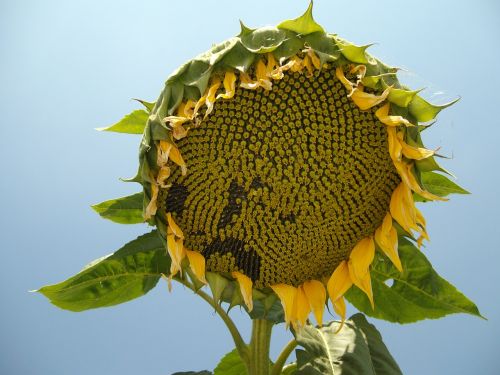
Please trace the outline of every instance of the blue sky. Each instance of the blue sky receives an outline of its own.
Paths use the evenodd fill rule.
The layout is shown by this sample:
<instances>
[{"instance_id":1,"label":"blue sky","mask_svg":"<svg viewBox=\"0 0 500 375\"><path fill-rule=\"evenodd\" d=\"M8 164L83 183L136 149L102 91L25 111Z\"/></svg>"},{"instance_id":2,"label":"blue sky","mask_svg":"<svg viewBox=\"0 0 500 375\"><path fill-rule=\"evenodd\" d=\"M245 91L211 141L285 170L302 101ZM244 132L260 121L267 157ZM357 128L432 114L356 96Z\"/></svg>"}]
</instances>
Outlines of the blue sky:
<instances>
[{"instance_id":1,"label":"blue sky","mask_svg":"<svg viewBox=\"0 0 500 375\"><path fill-rule=\"evenodd\" d=\"M222 355L233 348L228 333L211 309L178 284L170 295L163 283L147 296L118 307L79 313L64 312L27 290L66 279L91 260L111 252L148 229L144 225L122 226L102 220L89 209L90 204L137 191L139 186L121 183L118 178L134 175L139 137L95 132L94 128L111 124L138 106L131 98L156 99L167 76L184 61L239 32L238 18L254 28L298 16L307 7L307 1L233 0L193 2L139 1L17 1L0 2L0 114L0 144L2 179L1 253L3 266L0 275L0 373L7 375L166 374L183 370L212 369ZM499 149L500 129L498 114L500 7L497 1L368 1L347 2L316 0L314 17L328 30L358 44L376 43L370 52L389 63L405 68L401 78L416 87L427 87L425 95L439 103L460 96L462 101L440 115L438 123L424 135L429 148L442 146L442 152L454 157L444 164L473 195L453 197L450 202L431 204L424 208L432 241L424 251L439 272L477 303L486 321L462 314L403 326L374 321L406 374L495 374L499 368L500 306L498 224ZM290 337L280 325L273 338L273 355ZM244 315L235 311L234 318L248 331L249 325Z\"/></svg>"}]
</instances>

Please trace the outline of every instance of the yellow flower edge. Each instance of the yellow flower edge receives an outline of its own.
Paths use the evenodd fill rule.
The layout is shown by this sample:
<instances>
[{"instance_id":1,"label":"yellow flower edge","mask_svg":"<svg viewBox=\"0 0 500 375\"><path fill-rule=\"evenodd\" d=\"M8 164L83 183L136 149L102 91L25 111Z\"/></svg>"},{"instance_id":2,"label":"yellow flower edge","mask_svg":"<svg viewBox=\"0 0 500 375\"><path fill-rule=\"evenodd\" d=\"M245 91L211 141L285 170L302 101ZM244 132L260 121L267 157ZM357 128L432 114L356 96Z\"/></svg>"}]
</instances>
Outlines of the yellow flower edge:
<instances>
[{"instance_id":1,"label":"yellow flower edge","mask_svg":"<svg viewBox=\"0 0 500 375\"><path fill-rule=\"evenodd\" d=\"M188 266L199 282L206 284L206 259L201 253L184 245L184 234L170 212L158 213L158 199L160 189L170 188L169 179L174 168L179 168L183 177L189 173L188 161L183 158L177 142L189 136L190 131L203 125L214 109L215 102L234 99L237 87L247 90L269 90L289 73L297 73L311 77L324 69L334 68L335 75L348 92L347 98L363 112L376 107L375 115L379 122L378 126L385 127L387 135L387 151L401 181L392 193L387 211L381 224L369 235L358 241L347 256L332 270L330 275L320 280L310 279L296 285L277 283L269 286L282 303L287 326L291 324L296 330L304 325L312 311L318 324L322 325L323 311L328 297L336 313L345 321L346 311L344 294L354 285L365 293L374 309L376 307L371 286L370 267L377 249L385 254L399 271L403 272L403 265L398 255L398 237L396 223L421 246L423 239L428 239L425 220L415 205L413 192L428 200L446 200L425 190L415 174L418 162L432 157L435 152L414 144L407 143L408 129L419 127L418 123L430 120L427 111L410 113L411 120L399 114L401 106L411 108L413 102L425 107L426 103L413 92L398 87L386 85L381 75L367 75L374 61L363 53L359 55L359 47L346 44L339 39L337 43L344 45L343 58L331 63L321 53L306 44L295 54L277 59L273 52L258 51L255 61L243 68L231 68L217 71L209 75L205 89L197 100L181 98L171 107L166 115L158 119L161 108L151 115L152 122L160 120L167 132L151 142L156 154L155 160L149 163L153 165L143 176L146 195L144 214L145 220L152 220L166 236L166 248L171 259L170 279L183 272L183 268ZM239 284L244 303L250 312L253 308L253 284L250 277L239 271L232 271L229 276Z\"/></svg>"}]
</instances>

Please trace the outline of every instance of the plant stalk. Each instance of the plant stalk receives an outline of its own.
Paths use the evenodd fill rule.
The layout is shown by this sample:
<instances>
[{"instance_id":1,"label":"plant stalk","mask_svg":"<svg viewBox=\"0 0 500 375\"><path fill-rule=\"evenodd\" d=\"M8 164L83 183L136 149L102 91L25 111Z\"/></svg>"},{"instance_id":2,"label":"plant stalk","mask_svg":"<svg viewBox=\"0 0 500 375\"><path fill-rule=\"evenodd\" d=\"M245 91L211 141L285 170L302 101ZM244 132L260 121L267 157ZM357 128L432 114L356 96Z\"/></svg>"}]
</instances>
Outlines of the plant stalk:
<instances>
[{"instance_id":1,"label":"plant stalk","mask_svg":"<svg viewBox=\"0 0 500 375\"><path fill-rule=\"evenodd\" d=\"M273 324L271 321L264 319L254 319L252 322L252 335L249 347L250 351L250 360L247 365L248 373L250 375L270 375L270 360L269 356L271 336L272 332Z\"/></svg>"},{"instance_id":2,"label":"plant stalk","mask_svg":"<svg viewBox=\"0 0 500 375\"><path fill-rule=\"evenodd\" d=\"M280 375L285 364L288 358L293 350L297 345L297 341L293 338L283 349L273 366L270 375Z\"/></svg>"}]
</instances>

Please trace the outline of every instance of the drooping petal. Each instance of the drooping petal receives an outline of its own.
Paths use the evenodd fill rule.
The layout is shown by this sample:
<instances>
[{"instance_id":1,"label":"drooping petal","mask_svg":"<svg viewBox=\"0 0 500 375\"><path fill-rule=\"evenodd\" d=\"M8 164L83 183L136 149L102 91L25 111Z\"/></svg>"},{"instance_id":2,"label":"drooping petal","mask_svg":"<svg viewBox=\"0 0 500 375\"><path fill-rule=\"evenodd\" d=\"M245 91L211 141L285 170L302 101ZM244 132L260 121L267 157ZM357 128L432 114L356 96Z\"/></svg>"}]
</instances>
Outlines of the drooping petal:
<instances>
[{"instance_id":1,"label":"drooping petal","mask_svg":"<svg viewBox=\"0 0 500 375\"><path fill-rule=\"evenodd\" d=\"M196 102L190 99L186 102L183 112L181 115L185 116L183 117L188 117L189 119L193 119L194 115L194 108L196 104Z\"/></svg>"},{"instance_id":2,"label":"drooping petal","mask_svg":"<svg viewBox=\"0 0 500 375\"><path fill-rule=\"evenodd\" d=\"M302 71L304 67L303 60L298 57L298 56L295 55L291 57L290 61L293 62L290 69L293 72L300 72Z\"/></svg>"},{"instance_id":3,"label":"drooping petal","mask_svg":"<svg viewBox=\"0 0 500 375\"><path fill-rule=\"evenodd\" d=\"M276 294L279 298L282 304L285 316L285 321L288 328L290 323L295 319L293 311L295 297L297 293L297 288L290 285L284 284L278 284L271 287Z\"/></svg>"},{"instance_id":4,"label":"drooping petal","mask_svg":"<svg viewBox=\"0 0 500 375\"><path fill-rule=\"evenodd\" d=\"M449 199L442 197L440 197L429 192L425 190L420 186L412 172L413 164L408 164L402 161L398 162L397 161L393 161L396 168L403 182L409 186L413 191L425 198L429 200L435 200L446 201Z\"/></svg>"},{"instance_id":5,"label":"drooping petal","mask_svg":"<svg viewBox=\"0 0 500 375\"><path fill-rule=\"evenodd\" d=\"M346 316L346 306L344 297L340 297L334 302L332 302L332 307L333 305L334 310L341 318L341 324L337 330L336 333L338 333L342 328L344 324Z\"/></svg>"},{"instance_id":6,"label":"drooping petal","mask_svg":"<svg viewBox=\"0 0 500 375\"><path fill-rule=\"evenodd\" d=\"M401 140L402 151L403 155L409 159L420 160L427 158L435 154L435 151L419 147L414 147L409 145L405 142Z\"/></svg>"},{"instance_id":7,"label":"drooping petal","mask_svg":"<svg viewBox=\"0 0 500 375\"><path fill-rule=\"evenodd\" d=\"M418 208L415 208L416 212L416 221L418 225L419 229L418 231L420 235L417 239L417 243L419 248L421 247L424 239L428 241L430 240L430 239L427 232L426 231L426 223L425 219L423 215Z\"/></svg>"},{"instance_id":8,"label":"drooping petal","mask_svg":"<svg viewBox=\"0 0 500 375\"><path fill-rule=\"evenodd\" d=\"M348 95L351 95L354 89L355 85L350 81L346 78L342 67L340 67L340 66L336 68L336 76L341 82L348 91Z\"/></svg>"},{"instance_id":9,"label":"drooping petal","mask_svg":"<svg viewBox=\"0 0 500 375\"><path fill-rule=\"evenodd\" d=\"M151 186L151 196L150 201L147 206L146 208L143 216L145 220L149 220L150 218L156 214L157 208L157 200L159 189L156 183L152 183Z\"/></svg>"},{"instance_id":10,"label":"drooping petal","mask_svg":"<svg viewBox=\"0 0 500 375\"><path fill-rule=\"evenodd\" d=\"M409 187L402 181L398 186L393 192L390 203L390 211L391 215L401 226L406 232L411 233L411 230L418 230L418 227L416 223L416 214L415 207L411 191Z\"/></svg>"},{"instance_id":11,"label":"drooping petal","mask_svg":"<svg viewBox=\"0 0 500 375\"><path fill-rule=\"evenodd\" d=\"M235 73L231 71L226 71L223 83L225 91L225 93L217 95L217 99L221 98L226 99L230 99L234 97L236 86L236 77Z\"/></svg>"},{"instance_id":12,"label":"drooping petal","mask_svg":"<svg viewBox=\"0 0 500 375\"><path fill-rule=\"evenodd\" d=\"M200 109L206 102L206 95L204 95L200 97L196 103L193 110L193 118L195 117Z\"/></svg>"},{"instance_id":13,"label":"drooping petal","mask_svg":"<svg viewBox=\"0 0 500 375\"><path fill-rule=\"evenodd\" d=\"M201 253L191 250L185 249L186 254L192 271L195 275L202 283L207 284L207 281L205 277L206 262L204 257Z\"/></svg>"},{"instance_id":14,"label":"drooping petal","mask_svg":"<svg viewBox=\"0 0 500 375\"><path fill-rule=\"evenodd\" d=\"M360 281L359 285L355 283L367 296L371 304L372 309L374 309L374 303L372 287L371 282L371 277L370 272L367 272L363 279Z\"/></svg>"},{"instance_id":15,"label":"drooping petal","mask_svg":"<svg viewBox=\"0 0 500 375\"><path fill-rule=\"evenodd\" d=\"M327 289L331 302L333 303L343 296L346 291L351 287L353 283L350 277L347 261L343 260L337 267L328 281L327 285Z\"/></svg>"},{"instance_id":16,"label":"drooping petal","mask_svg":"<svg viewBox=\"0 0 500 375\"><path fill-rule=\"evenodd\" d=\"M182 175L186 175L187 171L187 167L185 162L181 155L181 154L178 148L173 145L170 149L169 158L176 164L181 167L181 171Z\"/></svg>"},{"instance_id":17,"label":"drooping petal","mask_svg":"<svg viewBox=\"0 0 500 375\"><path fill-rule=\"evenodd\" d=\"M273 54L272 53L268 53L267 56L266 75L269 77L274 70L277 65L276 61Z\"/></svg>"},{"instance_id":18,"label":"drooping petal","mask_svg":"<svg viewBox=\"0 0 500 375\"><path fill-rule=\"evenodd\" d=\"M168 142L161 140L159 143L158 153L157 158L157 164L160 168L161 167L167 164L169 159L170 151L173 145L169 142Z\"/></svg>"},{"instance_id":19,"label":"drooping petal","mask_svg":"<svg viewBox=\"0 0 500 375\"><path fill-rule=\"evenodd\" d=\"M187 130L184 126L180 125L180 126L175 127L172 132L174 139L179 140L187 136L188 132L188 128Z\"/></svg>"},{"instance_id":20,"label":"drooping petal","mask_svg":"<svg viewBox=\"0 0 500 375\"><path fill-rule=\"evenodd\" d=\"M253 302L252 289L253 283L251 279L247 276L239 272L235 271L231 274L237 281L240 287L240 290L244 301L249 311L253 311Z\"/></svg>"},{"instance_id":21,"label":"drooping petal","mask_svg":"<svg viewBox=\"0 0 500 375\"><path fill-rule=\"evenodd\" d=\"M247 73L242 72L241 74L240 72L240 87L247 89L254 90L258 88L260 86L258 81L253 81Z\"/></svg>"},{"instance_id":22,"label":"drooping petal","mask_svg":"<svg viewBox=\"0 0 500 375\"><path fill-rule=\"evenodd\" d=\"M272 83L269 79L267 72L267 68L265 64L262 59L258 61L256 68L256 75L257 81L260 87L264 88L266 90L271 90L272 88Z\"/></svg>"},{"instance_id":23,"label":"drooping petal","mask_svg":"<svg viewBox=\"0 0 500 375\"><path fill-rule=\"evenodd\" d=\"M164 167L163 165L158 173L156 180L158 184L161 188L167 188L170 186L166 184L166 181L169 176L170 176L170 172L171 172L169 167L165 165Z\"/></svg>"},{"instance_id":24,"label":"drooping petal","mask_svg":"<svg viewBox=\"0 0 500 375\"><path fill-rule=\"evenodd\" d=\"M396 229L392 226L392 216L388 213L385 217L381 226L376 230L375 235L375 240L384 253L391 261L398 270L402 273L402 266L401 261L399 257L398 250L398 238Z\"/></svg>"},{"instance_id":25,"label":"drooping petal","mask_svg":"<svg viewBox=\"0 0 500 375\"><path fill-rule=\"evenodd\" d=\"M314 72L314 68L309 55L306 55L303 60L303 64L307 71L308 72L307 77L312 77Z\"/></svg>"},{"instance_id":26,"label":"drooping petal","mask_svg":"<svg viewBox=\"0 0 500 375\"><path fill-rule=\"evenodd\" d=\"M357 285L361 283L367 273L369 273L369 267L373 261L374 256L375 252L375 246L374 241L372 237L366 237L358 242L354 247L349 256L348 267L351 280Z\"/></svg>"},{"instance_id":27,"label":"drooping petal","mask_svg":"<svg viewBox=\"0 0 500 375\"><path fill-rule=\"evenodd\" d=\"M322 321L326 298L326 291L325 287L322 282L315 280L310 280L303 283L302 287L304 291L310 306L315 316L317 322L319 326L322 326Z\"/></svg>"},{"instance_id":28,"label":"drooping petal","mask_svg":"<svg viewBox=\"0 0 500 375\"><path fill-rule=\"evenodd\" d=\"M380 121L384 124L390 127L395 127L401 125L410 126L414 126L409 121L401 116L391 115L389 115L390 105L390 103L386 103L375 112L375 114L379 120Z\"/></svg>"},{"instance_id":29,"label":"drooping petal","mask_svg":"<svg viewBox=\"0 0 500 375\"><path fill-rule=\"evenodd\" d=\"M400 161L402 156L402 147L397 135L397 131L396 128L390 127L387 128L388 138L388 146L389 152L391 159L396 161Z\"/></svg>"},{"instance_id":30,"label":"drooping petal","mask_svg":"<svg viewBox=\"0 0 500 375\"><path fill-rule=\"evenodd\" d=\"M184 239L184 236L182 231L178 225L175 222L170 212L168 212L166 216L167 216L167 221L170 229L175 236L180 238Z\"/></svg>"},{"instance_id":31,"label":"drooping petal","mask_svg":"<svg viewBox=\"0 0 500 375\"><path fill-rule=\"evenodd\" d=\"M309 57L314 68L318 70L321 68L321 62L319 58L314 51L314 50L309 48L308 50L307 48L307 56Z\"/></svg>"},{"instance_id":32,"label":"drooping petal","mask_svg":"<svg viewBox=\"0 0 500 375\"><path fill-rule=\"evenodd\" d=\"M216 78L215 78L206 95L205 103L207 107L204 117L206 118L212 111L216 98L216 93L221 84L221 83L220 79Z\"/></svg>"},{"instance_id":33,"label":"drooping petal","mask_svg":"<svg viewBox=\"0 0 500 375\"><path fill-rule=\"evenodd\" d=\"M363 88L360 84L352 93L350 96L354 103L362 110L366 110L371 108L383 102L387 97L389 93L389 88L385 89L383 93L379 95L375 95L370 93L363 92Z\"/></svg>"},{"instance_id":34,"label":"drooping petal","mask_svg":"<svg viewBox=\"0 0 500 375\"><path fill-rule=\"evenodd\" d=\"M164 118L164 122L169 123L170 127L174 129L191 120L189 118L182 116L169 116Z\"/></svg>"},{"instance_id":35,"label":"drooping petal","mask_svg":"<svg viewBox=\"0 0 500 375\"><path fill-rule=\"evenodd\" d=\"M183 240L180 238L176 239L174 233L168 230L167 237L167 250L171 258L171 262L170 277L172 277L180 271L182 272L182 261L185 257L185 253L183 244Z\"/></svg>"},{"instance_id":36,"label":"drooping petal","mask_svg":"<svg viewBox=\"0 0 500 375\"><path fill-rule=\"evenodd\" d=\"M308 317L308 316L311 311L311 307L308 300L307 296L304 290L303 286L298 286L294 301L293 312L294 319L292 321L293 326L296 330L304 326Z\"/></svg>"}]
</instances>

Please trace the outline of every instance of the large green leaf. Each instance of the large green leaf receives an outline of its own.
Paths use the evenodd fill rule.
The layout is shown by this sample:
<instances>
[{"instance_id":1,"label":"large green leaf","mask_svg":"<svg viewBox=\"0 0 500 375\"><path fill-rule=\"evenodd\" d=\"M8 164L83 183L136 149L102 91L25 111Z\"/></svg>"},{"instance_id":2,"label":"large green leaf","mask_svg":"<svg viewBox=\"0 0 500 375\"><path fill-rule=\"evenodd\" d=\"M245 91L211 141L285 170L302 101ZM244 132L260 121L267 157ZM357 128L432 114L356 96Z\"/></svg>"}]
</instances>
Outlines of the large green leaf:
<instances>
[{"instance_id":1,"label":"large green leaf","mask_svg":"<svg viewBox=\"0 0 500 375\"><path fill-rule=\"evenodd\" d=\"M327 324L319 328L311 326L307 326L296 332L296 339L299 345L305 349L296 349L297 361L297 375L356 375L360 374L367 375L398 375L402 374L400 369L384 344L379 332L370 324L366 320L362 314L356 314L344 323L342 329L338 331L341 323L336 321Z\"/></svg>"},{"instance_id":2,"label":"large green leaf","mask_svg":"<svg viewBox=\"0 0 500 375\"><path fill-rule=\"evenodd\" d=\"M77 311L110 306L122 303L144 295L156 285L162 273L168 273L170 262L162 242L155 230L130 242L116 252L93 262L87 266L78 274L61 283L43 287L37 291L48 297L54 305L66 310Z\"/></svg>"},{"instance_id":3,"label":"large green leaf","mask_svg":"<svg viewBox=\"0 0 500 375\"><path fill-rule=\"evenodd\" d=\"M143 223L144 219L142 214L144 194L141 192L128 196L105 201L91 207L102 217L117 223L124 224L132 224Z\"/></svg>"},{"instance_id":4,"label":"large green leaf","mask_svg":"<svg viewBox=\"0 0 500 375\"><path fill-rule=\"evenodd\" d=\"M120 121L108 127L98 128L96 130L103 131L107 131L123 133L134 134L142 134L149 116L148 112L144 110L135 110L121 119Z\"/></svg>"},{"instance_id":5,"label":"large green leaf","mask_svg":"<svg viewBox=\"0 0 500 375\"><path fill-rule=\"evenodd\" d=\"M247 375L247 370L245 365L238 353L236 349L226 354L221 360L217 366L214 370L214 375Z\"/></svg>"},{"instance_id":6,"label":"large green leaf","mask_svg":"<svg viewBox=\"0 0 500 375\"><path fill-rule=\"evenodd\" d=\"M410 323L425 319L436 319L454 313L466 313L481 317L476 305L443 278L439 276L422 252L406 239L399 238L399 253L403 267L403 273L399 272L387 258L378 253L373 262L371 271L372 285L376 309L372 310L370 303L365 294L355 286L346 294L347 298L356 308L370 316L393 322L404 323ZM394 280L391 286L385 284L390 279Z\"/></svg>"}]
</instances>

